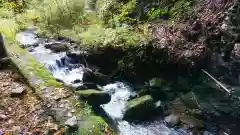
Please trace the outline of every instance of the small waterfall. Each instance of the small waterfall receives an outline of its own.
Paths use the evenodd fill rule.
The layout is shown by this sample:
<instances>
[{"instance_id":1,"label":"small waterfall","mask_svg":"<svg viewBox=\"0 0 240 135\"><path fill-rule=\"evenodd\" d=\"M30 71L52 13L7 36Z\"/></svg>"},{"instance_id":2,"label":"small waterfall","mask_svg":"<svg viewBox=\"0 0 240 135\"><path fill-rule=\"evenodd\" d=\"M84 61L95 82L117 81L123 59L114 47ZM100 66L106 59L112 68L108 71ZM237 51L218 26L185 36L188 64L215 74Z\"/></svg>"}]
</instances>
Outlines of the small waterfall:
<instances>
[{"instance_id":1,"label":"small waterfall","mask_svg":"<svg viewBox=\"0 0 240 135\"><path fill-rule=\"evenodd\" d=\"M130 86L123 82L116 82L102 87L103 90L108 92L112 95L111 100L108 104L100 105L106 112L116 123L121 135L186 135L190 134L183 129L175 129L169 128L164 124L162 120L157 120L150 122L146 122L138 124L129 123L129 122L122 120L126 107L127 101L131 95L135 94ZM75 87L81 86L82 84L83 70L84 66L80 63L85 63L76 59L74 53L69 54L65 52L54 53L50 50L45 48L44 45L49 44L53 44L46 41L42 43L35 35L32 31L24 31L17 34L17 39L21 44L25 46L29 46L30 44L34 44L38 42L39 44L31 48L30 54L33 56L49 70L56 79L60 80L66 84ZM205 133L206 135L209 133ZM58 42L60 41L55 41Z\"/></svg>"}]
</instances>

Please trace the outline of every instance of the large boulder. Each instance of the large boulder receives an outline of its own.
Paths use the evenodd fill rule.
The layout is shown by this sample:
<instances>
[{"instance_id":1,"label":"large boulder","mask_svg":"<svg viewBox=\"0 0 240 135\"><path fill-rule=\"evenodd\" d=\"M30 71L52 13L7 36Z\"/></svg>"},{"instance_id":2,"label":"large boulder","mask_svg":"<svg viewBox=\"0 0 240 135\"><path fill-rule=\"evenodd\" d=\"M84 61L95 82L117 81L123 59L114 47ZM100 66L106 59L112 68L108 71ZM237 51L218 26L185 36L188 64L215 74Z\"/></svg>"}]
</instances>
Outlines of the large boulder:
<instances>
[{"instance_id":1,"label":"large boulder","mask_svg":"<svg viewBox=\"0 0 240 135\"><path fill-rule=\"evenodd\" d=\"M94 71L90 69L85 68L87 69L84 70L82 81L85 83L94 83L99 85L103 85L102 86L107 84L110 83L110 78L107 76L96 71Z\"/></svg>"},{"instance_id":2,"label":"large boulder","mask_svg":"<svg viewBox=\"0 0 240 135\"><path fill-rule=\"evenodd\" d=\"M124 115L123 119L130 121L137 120L141 120L150 118L153 115L151 115L154 111L156 108L154 101L150 95L146 95L146 96L139 97L135 99L129 101L127 107L126 111Z\"/></svg>"},{"instance_id":3,"label":"large boulder","mask_svg":"<svg viewBox=\"0 0 240 135\"><path fill-rule=\"evenodd\" d=\"M97 106L103 104L108 104L106 103L110 102L111 98L111 95L108 93L102 91L91 89L87 89L89 90L76 91L75 94L79 96L79 99L84 100L88 102L88 104L95 106Z\"/></svg>"}]
</instances>

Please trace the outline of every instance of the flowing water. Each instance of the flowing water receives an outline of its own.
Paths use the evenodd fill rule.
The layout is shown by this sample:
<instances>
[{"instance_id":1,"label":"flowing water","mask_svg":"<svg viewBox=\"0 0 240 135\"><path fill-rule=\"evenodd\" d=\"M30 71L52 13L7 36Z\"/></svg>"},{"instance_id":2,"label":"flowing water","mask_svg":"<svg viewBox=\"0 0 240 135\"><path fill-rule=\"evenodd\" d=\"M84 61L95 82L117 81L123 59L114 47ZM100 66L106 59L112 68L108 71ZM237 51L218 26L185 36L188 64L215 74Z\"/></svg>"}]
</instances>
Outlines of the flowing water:
<instances>
[{"instance_id":1,"label":"flowing water","mask_svg":"<svg viewBox=\"0 0 240 135\"><path fill-rule=\"evenodd\" d=\"M49 70L55 78L64 82L67 86L77 87L82 85L81 81L74 81L77 80L81 80L83 76L83 69L84 67L83 62L73 58L74 55L69 55L69 53L63 52L54 53L50 50L45 48L44 45L49 44L54 44L60 41L42 39L38 38L34 30L26 30L17 34L17 39L22 45L27 47L31 55L33 56ZM99 88L110 93L111 95L111 100L108 104L100 105L106 112L115 122L121 135L187 135L189 134L186 130L182 129L176 129L167 127L161 119L150 122L138 123L139 124L130 123L126 121L122 120L123 115L125 110L127 101L131 95L135 94L130 85L126 83L122 82L115 82ZM73 52L70 54L79 53L81 52ZM211 133L205 132L206 135Z\"/></svg>"}]
</instances>

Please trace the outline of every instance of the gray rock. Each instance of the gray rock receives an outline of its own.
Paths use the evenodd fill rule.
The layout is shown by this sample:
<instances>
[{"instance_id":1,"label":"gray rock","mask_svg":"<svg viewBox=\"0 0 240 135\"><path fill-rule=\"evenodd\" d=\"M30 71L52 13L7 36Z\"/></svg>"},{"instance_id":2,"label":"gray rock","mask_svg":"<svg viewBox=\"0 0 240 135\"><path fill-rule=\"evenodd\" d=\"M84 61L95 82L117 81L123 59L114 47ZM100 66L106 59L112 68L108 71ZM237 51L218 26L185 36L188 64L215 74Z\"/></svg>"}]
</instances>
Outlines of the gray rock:
<instances>
[{"instance_id":1,"label":"gray rock","mask_svg":"<svg viewBox=\"0 0 240 135\"><path fill-rule=\"evenodd\" d=\"M73 117L68 119L65 123L66 126L75 127L76 127L78 123L77 122L77 118L78 117L74 116Z\"/></svg>"},{"instance_id":2,"label":"gray rock","mask_svg":"<svg viewBox=\"0 0 240 135\"><path fill-rule=\"evenodd\" d=\"M152 114L156 108L154 101L150 95L145 95L147 96L144 96L131 100L128 102L127 109L124 115L123 119L130 121L134 120L147 119L152 116Z\"/></svg>"},{"instance_id":3,"label":"gray rock","mask_svg":"<svg viewBox=\"0 0 240 135\"><path fill-rule=\"evenodd\" d=\"M25 91L25 87L18 87L14 89L12 89L11 94L11 96L15 97L16 96L21 96Z\"/></svg>"},{"instance_id":4,"label":"gray rock","mask_svg":"<svg viewBox=\"0 0 240 135\"><path fill-rule=\"evenodd\" d=\"M179 124L180 123L180 119L179 116L175 115L176 114L172 114L170 115L166 117L165 116L165 121L171 126L175 126Z\"/></svg>"},{"instance_id":5,"label":"gray rock","mask_svg":"<svg viewBox=\"0 0 240 135\"><path fill-rule=\"evenodd\" d=\"M101 91L93 89L87 89L89 90L76 91L75 94L78 95L81 100L84 100L88 102L88 104L95 106L97 106L103 104L108 104L106 103L110 102L111 98L111 95L108 93Z\"/></svg>"}]
</instances>

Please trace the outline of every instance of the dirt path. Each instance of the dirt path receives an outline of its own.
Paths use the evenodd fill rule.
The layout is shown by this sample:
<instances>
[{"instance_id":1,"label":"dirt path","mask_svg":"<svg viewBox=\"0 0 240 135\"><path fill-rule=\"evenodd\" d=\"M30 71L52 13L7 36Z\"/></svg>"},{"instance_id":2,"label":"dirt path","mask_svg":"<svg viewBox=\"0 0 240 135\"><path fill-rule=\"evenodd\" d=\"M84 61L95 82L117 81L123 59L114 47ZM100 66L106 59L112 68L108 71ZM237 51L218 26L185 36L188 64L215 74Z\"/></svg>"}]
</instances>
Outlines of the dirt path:
<instances>
[{"instance_id":1,"label":"dirt path","mask_svg":"<svg viewBox=\"0 0 240 135\"><path fill-rule=\"evenodd\" d=\"M53 123L52 119L43 115L44 113L43 107L44 105L43 101L35 95L31 89L25 84L20 80L22 80L19 75L8 67L7 69L1 69L0 72L0 135L4 134L4 135L6 135L6 131L10 131L15 130L15 134L21 134L21 132L25 134L29 134L39 132L45 133L52 130L53 132L57 132L57 125ZM12 91L12 90L17 88L18 89L22 88L25 90L24 93L16 95L13 98ZM56 134L59 135L61 134Z\"/></svg>"}]
</instances>

